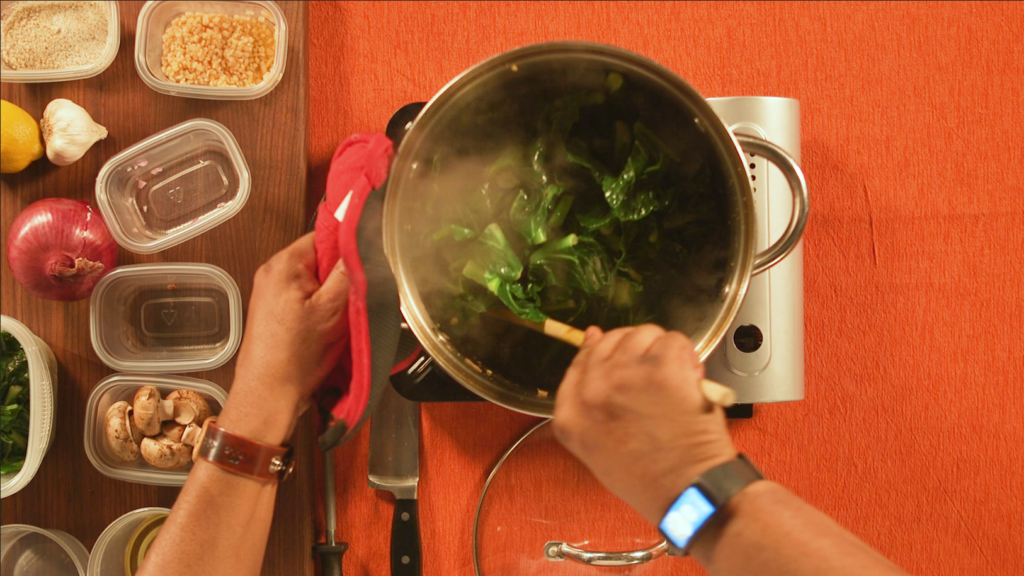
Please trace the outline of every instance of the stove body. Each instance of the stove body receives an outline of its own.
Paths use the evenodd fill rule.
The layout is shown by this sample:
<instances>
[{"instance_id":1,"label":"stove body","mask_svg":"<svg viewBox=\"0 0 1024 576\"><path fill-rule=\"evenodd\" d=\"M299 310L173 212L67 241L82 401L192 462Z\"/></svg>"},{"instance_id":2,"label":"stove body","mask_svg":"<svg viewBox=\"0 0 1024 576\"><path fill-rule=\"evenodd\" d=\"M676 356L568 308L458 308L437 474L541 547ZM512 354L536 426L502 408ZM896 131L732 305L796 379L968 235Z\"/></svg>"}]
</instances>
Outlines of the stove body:
<instances>
[{"instance_id":1,"label":"stove body","mask_svg":"<svg viewBox=\"0 0 1024 576\"><path fill-rule=\"evenodd\" d=\"M721 343L706 360L707 377L734 388L741 404L781 402L800 400L804 398L803 248L802 240L787 257L768 270L752 277L741 308ZM800 162L800 116L798 100L768 97L726 97L707 99L712 108L734 133L758 137L773 142ZM778 169L761 158L745 153L751 178L757 223L756 251L763 251L779 238L786 228L792 212L792 193L784 176Z\"/></svg>"}]
</instances>

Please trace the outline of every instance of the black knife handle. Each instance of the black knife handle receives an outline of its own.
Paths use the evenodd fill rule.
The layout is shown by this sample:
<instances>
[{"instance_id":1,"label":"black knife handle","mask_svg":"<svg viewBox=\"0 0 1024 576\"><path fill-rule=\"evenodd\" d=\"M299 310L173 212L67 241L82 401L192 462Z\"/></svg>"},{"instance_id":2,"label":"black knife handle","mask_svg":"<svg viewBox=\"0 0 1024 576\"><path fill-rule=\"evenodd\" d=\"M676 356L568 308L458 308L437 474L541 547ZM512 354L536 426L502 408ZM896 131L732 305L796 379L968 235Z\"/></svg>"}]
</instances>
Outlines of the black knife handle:
<instances>
[{"instance_id":1,"label":"black knife handle","mask_svg":"<svg viewBox=\"0 0 1024 576\"><path fill-rule=\"evenodd\" d=\"M342 557L349 547L346 543L339 543L334 545L328 544L318 544L314 546L314 551L321 557L321 576L342 576Z\"/></svg>"},{"instance_id":2,"label":"black knife handle","mask_svg":"<svg viewBox=\"0 0 1024 576\"><path fill-rule=\"evenodd\" d=\"M396 499L392 528L391 553L391 576L421 576L421 553L417 499Z\"/></svg>"}]
</instances>

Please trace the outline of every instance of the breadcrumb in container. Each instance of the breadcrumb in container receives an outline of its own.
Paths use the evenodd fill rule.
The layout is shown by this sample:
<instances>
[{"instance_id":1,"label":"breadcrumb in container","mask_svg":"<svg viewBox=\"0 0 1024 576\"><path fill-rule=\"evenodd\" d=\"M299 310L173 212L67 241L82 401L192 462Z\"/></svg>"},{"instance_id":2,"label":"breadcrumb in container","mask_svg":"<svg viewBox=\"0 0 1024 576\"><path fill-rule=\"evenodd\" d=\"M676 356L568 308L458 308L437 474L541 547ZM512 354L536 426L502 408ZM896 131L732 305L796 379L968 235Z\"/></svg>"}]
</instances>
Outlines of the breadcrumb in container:
<instances>
[{"instance_id":1,"label":"breadcrumb in container","mask_svg":"<svg viewBox=\"0 0 1024 576\"><path fill-rule=\"evenodd\" d=\"M170 81L183 84L223 87L251 87L263 83L273 67L276 47L276 29L262 17L257 19L247 16L230 16L223 14L206 14L189 12L171 21L163 35L162 71Z\"/></svg>"}]
</instances>

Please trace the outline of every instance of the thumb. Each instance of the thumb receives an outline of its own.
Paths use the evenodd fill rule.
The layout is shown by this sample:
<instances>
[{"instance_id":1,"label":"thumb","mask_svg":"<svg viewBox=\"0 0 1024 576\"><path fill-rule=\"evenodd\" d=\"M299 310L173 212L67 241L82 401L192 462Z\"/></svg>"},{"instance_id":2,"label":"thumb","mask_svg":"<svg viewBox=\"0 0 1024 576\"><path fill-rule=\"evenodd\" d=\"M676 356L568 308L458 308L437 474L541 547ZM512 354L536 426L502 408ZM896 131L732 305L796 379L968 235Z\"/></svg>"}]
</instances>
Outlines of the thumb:
<instances>
[{"instance_id":1,"label":"thumb","mask_svg":"<svg viewBox=\"0 0 1024 576\"><path fill-rule=\"evenodd\" d=\"M580 347L581 350L589 349L597 345L597 344L601 339L604 334L600 327L595 326L589 326L586 330L584 336L584 340Z\"/></svg>"},{"instance_id":2,"label":"thumb","mask_svg":"<svg viewBox=\"0 0 1024 576\"><path fill-rule=\"evenodd\" d=\"M341 308L347 304L350 287L350 283L343 259L339 259L328 275L324 282L316 293L316 298L326 303L337 303Z\"/></svg>"}]
</instances>

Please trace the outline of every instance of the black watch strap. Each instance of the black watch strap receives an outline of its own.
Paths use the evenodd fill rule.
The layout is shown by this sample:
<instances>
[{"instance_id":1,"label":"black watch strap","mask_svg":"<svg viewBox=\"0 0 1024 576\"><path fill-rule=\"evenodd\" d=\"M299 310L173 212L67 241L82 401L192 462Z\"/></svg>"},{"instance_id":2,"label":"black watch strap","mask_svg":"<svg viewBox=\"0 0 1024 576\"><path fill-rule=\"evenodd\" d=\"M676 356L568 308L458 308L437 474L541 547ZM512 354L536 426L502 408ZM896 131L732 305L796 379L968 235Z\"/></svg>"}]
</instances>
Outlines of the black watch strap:
<instances>
[{"instance_id":1,"label":"black watch strap","mask_svg":"<svg viewBox=\"0 0 1024 576\"><path fill-rule=\"evenodd\" d=\"M735 459L712 468L700 476L694 483L708 498L717 510L722 508L734 495L753 482L764 478L763 474L741 453Z\"/></svg>"},{"instance_id":2,"label":"black watch strap","mask_svg":"<svg viewBox=\"0 0 1024 576\"><path fill-rule=\"evenodd\" d=\"M733 496L752 483L765 477L742 453L735 459L717 466L705 472L686 489L672 505L659 527L669 543L676 548L686 553L694 537L719 514Z\"/></svg>"}]
</instances>

